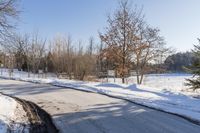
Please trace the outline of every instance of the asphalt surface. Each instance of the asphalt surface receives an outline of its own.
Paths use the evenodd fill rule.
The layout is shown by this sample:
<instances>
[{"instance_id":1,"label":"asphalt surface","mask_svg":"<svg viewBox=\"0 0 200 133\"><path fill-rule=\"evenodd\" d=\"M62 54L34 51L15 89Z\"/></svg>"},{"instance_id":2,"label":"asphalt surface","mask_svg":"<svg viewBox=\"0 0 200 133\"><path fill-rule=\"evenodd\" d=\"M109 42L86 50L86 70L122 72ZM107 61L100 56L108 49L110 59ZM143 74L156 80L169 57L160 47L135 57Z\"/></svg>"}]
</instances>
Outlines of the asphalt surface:
<instances>
[{"instance_id":1,"label":"asphalt surface","mask_svg":"<svg viewBox=\"0 0 200 133\"><path fill-rule=\"evenodd\" d=\"M200 126L194 124L184 119L177 116L165 113L151 109L141 106L122 100L108 97L103 95L91 93L84 92L71 89L52 86L45 84L35 84L24 82L15 81L9 80L0 80L0 92L8 94L34 102L48 112L52 117L58 129L63 133L200 133Z\"/></svg>"}]
</instances>

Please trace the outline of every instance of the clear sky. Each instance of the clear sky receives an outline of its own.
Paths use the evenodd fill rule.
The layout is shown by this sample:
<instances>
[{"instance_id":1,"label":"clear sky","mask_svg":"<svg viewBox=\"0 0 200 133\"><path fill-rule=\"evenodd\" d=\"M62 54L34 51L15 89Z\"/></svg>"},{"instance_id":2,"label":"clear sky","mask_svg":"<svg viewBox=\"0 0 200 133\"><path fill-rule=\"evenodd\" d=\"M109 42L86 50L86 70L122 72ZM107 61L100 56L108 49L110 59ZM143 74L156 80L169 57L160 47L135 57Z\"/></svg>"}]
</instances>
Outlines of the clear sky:
<instances>
[{"instance_id":1,"label":"clear sky","mask_svg":"<svg viewBox=\"0 0 200 133\"><path fill-rule=\"evenodd\" d=\"M60 34L60 33L65 35L70 34L74 40L81 40L86 42L90 36L98 37L98 31L102 31L106 25L107 14L113 11L118 5L118 0L21 0L21 6L23 11L21 14L21 20L19 23L18 29L21 33L26 32L31 33L37 31L44 37L48 39L53 38L56 34ZM200 0L130 0L133 4L137 4L139 6L143 6L146 19L147 23L155 27L158 27L161 31L161 35L164 36L168 46L174 47L178 51L184 51L189 50L193 48L193 44L197 44L197 38L200 37Z\"/></svg>"}]
</instances>

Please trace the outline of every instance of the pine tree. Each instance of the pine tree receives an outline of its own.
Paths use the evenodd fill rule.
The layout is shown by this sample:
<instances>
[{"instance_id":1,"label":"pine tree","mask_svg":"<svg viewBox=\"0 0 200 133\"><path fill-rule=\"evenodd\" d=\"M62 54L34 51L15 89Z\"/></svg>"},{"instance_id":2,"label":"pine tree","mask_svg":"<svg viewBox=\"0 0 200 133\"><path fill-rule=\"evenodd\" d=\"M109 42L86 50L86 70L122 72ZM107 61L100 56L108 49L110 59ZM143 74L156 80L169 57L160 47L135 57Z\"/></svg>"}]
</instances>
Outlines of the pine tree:
<instances>
[{"instance_id":1,"label":"pine tree","mask_svg":"<svg viewBox=\"0 0 200 133\"><path fill-rule=\"evenodd\" d=\"M190 79L186 79L187 81L186 85L189 86L190 86L191 89L195 90L200 89L200 39L198 39L199 45L194 45L194 50L192 50L193 53L196 58L193 62L190 67L186 68L188 71L189 72L193 74L193 77Z\"/></svg>"}]
</instances>

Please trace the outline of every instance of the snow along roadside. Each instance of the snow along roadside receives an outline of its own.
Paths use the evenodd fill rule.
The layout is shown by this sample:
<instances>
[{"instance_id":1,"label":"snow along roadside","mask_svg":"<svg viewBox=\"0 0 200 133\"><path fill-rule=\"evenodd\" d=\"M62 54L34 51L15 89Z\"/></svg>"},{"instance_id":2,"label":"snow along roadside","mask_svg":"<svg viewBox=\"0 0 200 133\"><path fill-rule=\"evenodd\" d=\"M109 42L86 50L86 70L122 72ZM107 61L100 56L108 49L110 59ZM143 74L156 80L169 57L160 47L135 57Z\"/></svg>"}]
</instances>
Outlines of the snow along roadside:
<instances>
[{"instance_id":1,"label":"snow along roadside","mask_svg":"<svg viewBox=\"0 0 200 133\"><path fill-rule=\"evenodd\" d=\"M14 97L13 97L0 93L0 133L42 133L46 132L51 133L57 133L59 132L55 126L52 121L51 116L38 106L35 104L31 102L21 99Z\"/></svg>"},{"instance_id":2,"label":"snow along roadside","mask_svg":"<svg viewBox=\"0 0 200 133\"><path fill-rule=\"evenodd\" d=\"M70 88L78 90L91 92L98 93L109 96L126 100L148 107L156 109L162 111L177 115L189 120L194 123L200 125L200 100L178 93L177 94L166 91L160 91L156 89L153 88L140 85L131 85L129 86L121 84L106 83L92 82L87 82L70 80L52 79L27 78L19 78L15 77L17 78L11 78L14 80L18 80L35 83L45 83L50 84L56 86ZM5 76L0 76L3 78L9 78Z\"/></svg>"},{"instance_id":3,"label":"snow along roadside","mask_svg":"<svg viewBox=\"0 0 200 133\"><path fill-rule=\"evenodd\" d=\"M0 133L5 133L14 131L16 132L20 132L24 131L25 133L28 132L28 127L24 127L24 125L28 125L29 123L27 115L26 117L26 113L23 109L22 105L21 105L14 99L8 96L4 95L0 93Z\"/></svg>"}]
</instances>

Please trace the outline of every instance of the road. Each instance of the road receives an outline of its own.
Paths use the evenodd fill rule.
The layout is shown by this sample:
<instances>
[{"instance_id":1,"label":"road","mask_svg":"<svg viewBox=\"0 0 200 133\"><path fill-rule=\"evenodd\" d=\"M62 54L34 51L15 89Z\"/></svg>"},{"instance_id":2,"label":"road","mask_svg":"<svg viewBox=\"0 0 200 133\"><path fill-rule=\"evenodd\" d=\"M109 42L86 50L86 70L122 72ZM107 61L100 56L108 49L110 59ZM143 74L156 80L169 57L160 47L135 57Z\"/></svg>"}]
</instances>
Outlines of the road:
<instances>
[{"instance_id":1,"label":"road","mask_svg":"<svg viewBox=\"0 0 200 133\"><path fill-rule=\"evenodd\" d=\"M112 98L98 94L84 92L71 89L52 86L45 84L33 84L31 83L0 79L0 91L6 94L10 94L36 103L50 114L59 130L63 133L200 133L200 126L193 124L186 120L176 116L158 111L134 104L123 100Z\"/></svg>"}]
</instances>

